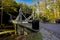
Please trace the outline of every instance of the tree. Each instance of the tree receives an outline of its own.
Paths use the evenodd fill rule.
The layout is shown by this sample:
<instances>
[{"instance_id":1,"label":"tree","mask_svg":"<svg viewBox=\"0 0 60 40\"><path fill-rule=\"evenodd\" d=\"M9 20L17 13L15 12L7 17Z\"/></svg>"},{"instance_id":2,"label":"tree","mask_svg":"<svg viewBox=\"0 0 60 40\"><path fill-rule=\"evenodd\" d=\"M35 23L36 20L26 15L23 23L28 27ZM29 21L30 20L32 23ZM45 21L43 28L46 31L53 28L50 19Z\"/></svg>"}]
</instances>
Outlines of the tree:
<instances>
[{"instance_id":1,"label":"tree","mask_svg":"<svg viewBox=\"0 0 60 40\"><path fill-rule=\"evenodd\" d=\"M3 23L7 24L11 21L8 20L10 20L10 16L14 16L13 17L18 15L18 11L19 13L18 8L19 7L18 4L13 0L2 0L3 6L3 10L2 8L3 12Z\"/></svg>"},{"instance_id":2,"label":"tree","mask_svg":"<svg viewBox=\"0 0 60 40\"><path fill-rule=\"evenodd\" d=\"M45 4L42 0L40 3L40 8L41 16L39 17L44 16L41 18L46 17L50 22L55 23L56 18L57 19L60 19L59 13L60 15L59 7L60 9L59 4L60 6L60 1L58 0L54 1L56 0L50 1L52 0L47 0L46 2L45 0Z\"/></svg>"}]
</instances>

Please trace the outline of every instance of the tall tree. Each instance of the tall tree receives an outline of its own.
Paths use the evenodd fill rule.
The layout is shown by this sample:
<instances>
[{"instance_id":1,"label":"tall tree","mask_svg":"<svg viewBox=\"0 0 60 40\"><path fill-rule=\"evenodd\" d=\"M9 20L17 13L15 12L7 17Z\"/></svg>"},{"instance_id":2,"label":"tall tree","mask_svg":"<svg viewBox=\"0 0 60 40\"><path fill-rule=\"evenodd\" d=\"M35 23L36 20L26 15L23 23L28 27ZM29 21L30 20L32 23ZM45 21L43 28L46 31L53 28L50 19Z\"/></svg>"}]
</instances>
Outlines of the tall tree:
<instances>
[{"instance_id":1,"label":"tall tree","mask_svg":"<svg viewBox=\"0 0 60 40\"><path fill-rule=\"evenodd\" d=\"M18 7L19 7L17 3L16 4L15 0L2 0L3 6L3 23L7 23L8 25L10 18L10 16L14 16L18 15Z\"/></svg>"}]
</instances>

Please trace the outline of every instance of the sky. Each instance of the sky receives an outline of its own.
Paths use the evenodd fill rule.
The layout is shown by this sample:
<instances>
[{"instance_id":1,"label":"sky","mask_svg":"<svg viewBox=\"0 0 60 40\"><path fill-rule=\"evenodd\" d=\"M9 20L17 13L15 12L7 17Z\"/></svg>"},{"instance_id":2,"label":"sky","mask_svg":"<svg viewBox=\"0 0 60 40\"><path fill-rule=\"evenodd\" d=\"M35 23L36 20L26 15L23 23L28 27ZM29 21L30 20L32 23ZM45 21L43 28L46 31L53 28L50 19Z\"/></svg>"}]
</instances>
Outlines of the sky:
<instances>
[{"instance_id":1,"label":"sky","mask_svg":"<svg viewBox=\"0 0 60 40\"><path fill-rule=\"evenodd\" d=\"M32 5L32 0L14 0L17 2L21 2L25 3L29 5Z\"/></svg>"}]
</instances>

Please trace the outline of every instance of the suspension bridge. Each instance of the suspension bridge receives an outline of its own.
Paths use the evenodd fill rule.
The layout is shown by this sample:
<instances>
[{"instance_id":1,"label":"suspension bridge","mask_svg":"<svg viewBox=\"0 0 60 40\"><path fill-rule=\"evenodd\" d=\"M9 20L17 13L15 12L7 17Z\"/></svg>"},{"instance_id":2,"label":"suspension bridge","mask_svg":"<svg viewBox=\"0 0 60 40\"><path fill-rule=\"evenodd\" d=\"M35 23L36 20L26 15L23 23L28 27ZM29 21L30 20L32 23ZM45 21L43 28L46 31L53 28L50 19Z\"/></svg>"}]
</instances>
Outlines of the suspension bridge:
<instances>
[{"instance_id":1,"label":"suspension bridge","mask_svg":"<svg viewBox=\"0 0 60 40\"><path fill-rule=\"evenodd\" d=\"M36 30L32 29L32 23L28 23L30 22L28 21L32 22L34 20L34 11L29 17L26 18L24 15L25 19L23 21L22 18L23 13L20 8L19 13L19 14L14 21L13 19L12 22L15 24L17 24L16 28L17 27L16 31L17 29L18 33L21 27L24 29L24 28L29 29L33 31L39 32L38 31L40 32L41 27L42 27L50 31L59 35L60 35L60 30L59 32L60 28L60 24L55 24L43 23L39 22L39 30ZM32 20L30 20L28 19L33 18Z\"/></svg>"}]
</instances>

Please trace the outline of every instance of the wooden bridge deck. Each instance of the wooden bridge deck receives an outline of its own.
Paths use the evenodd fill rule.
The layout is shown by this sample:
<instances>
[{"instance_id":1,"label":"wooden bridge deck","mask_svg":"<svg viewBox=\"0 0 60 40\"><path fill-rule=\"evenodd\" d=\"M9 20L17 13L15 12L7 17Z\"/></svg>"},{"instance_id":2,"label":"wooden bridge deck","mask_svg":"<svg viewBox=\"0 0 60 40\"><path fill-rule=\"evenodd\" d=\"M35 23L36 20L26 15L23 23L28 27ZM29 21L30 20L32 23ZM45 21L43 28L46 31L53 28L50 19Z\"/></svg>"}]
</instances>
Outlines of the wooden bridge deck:
<instances>
[{"instance_id":1,"label":"wooden bridge deck","mask_svg":"<svg viewBox=\"0 0 60 40\"><path fill-rule=\"evenodd\" d=\"M60 36L60 24L48 24L40 23L39 26L39 28L42 27L48 30L57 34L58 34L59 38ZM38 30L36 30L32 29L32 24L28 23L23 23L19 25L22 26L33 31L39 31L40 33L40 29Z\"/></svg>"},{"instance_id":2,"label":"wooden bridge deck","mask_svg":"<svg viewBox=\"0 0 60 40\"><path fill-rule=\"evenodd\" d=\"M60 34L60 24L49 24L45 23L47 24L43 23L39 23L39 26L41 26L49 30L58 34ZM32 28L32 24L28 23L24 23L20 24L20 25L29 29L33 30L33 29ZM34 30L34 31L38 31L36 30ZM40 29L39 30L40 32Z\"/></svg>"},{"instance_id":3,"label":"wooden bridge deck","mask_svg":"<svg viewBox=\"0 0 60 40\"><path fill-rule=\"evenodd\" d=\"M60 24L49 24L45 23L47 24L41 23L40 25L45 28L47 29L60 35Z\"/></svg>"}]
</instances>

